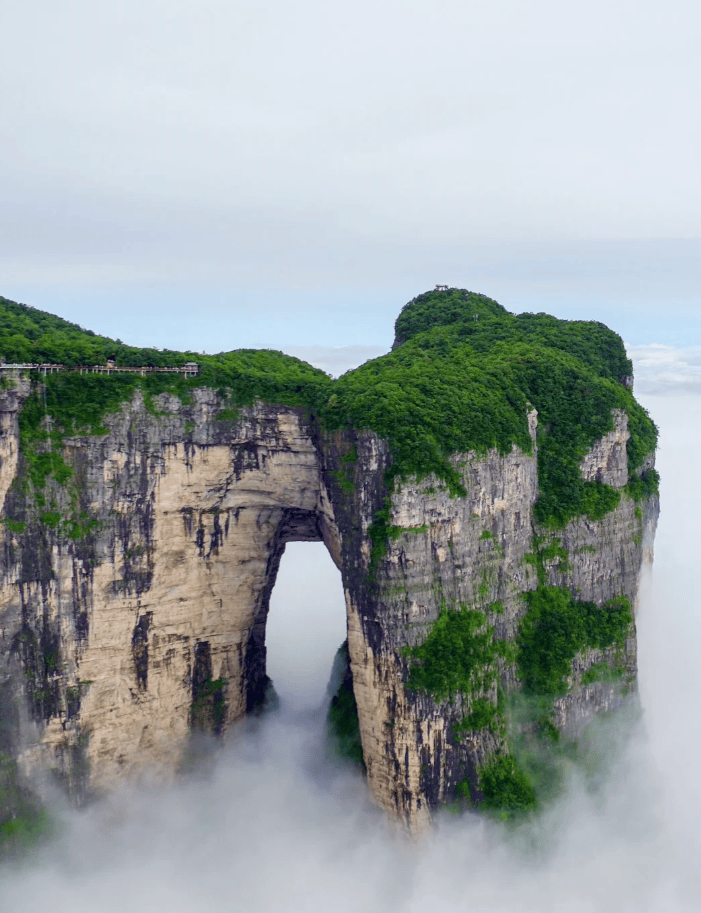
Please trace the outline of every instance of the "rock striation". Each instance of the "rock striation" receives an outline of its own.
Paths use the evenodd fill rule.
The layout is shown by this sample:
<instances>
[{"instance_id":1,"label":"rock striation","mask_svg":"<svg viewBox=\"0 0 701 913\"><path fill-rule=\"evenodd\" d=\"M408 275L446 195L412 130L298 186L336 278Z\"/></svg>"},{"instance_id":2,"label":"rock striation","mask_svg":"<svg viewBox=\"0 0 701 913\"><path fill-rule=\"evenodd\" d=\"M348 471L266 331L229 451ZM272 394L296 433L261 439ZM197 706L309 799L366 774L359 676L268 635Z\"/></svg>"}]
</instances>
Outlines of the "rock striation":
<instances>
[{"instance_id":1,"label":"rock striation","mask_svg":"<svg viewBox=\"0 0 701 913\"><path fill-rule=\"evenodd\" d=\"M535 522L533 512L538 493L537 456L515 450L509 455L456 454L451 458L468 492L464 498L453 498L430 477L403 487L391 497L390 518L396 531L377 575L377 589L367 588L368 539L342 537L344 565L357 571L344 576L347 597L349 651L369 785L375 797L390 813L418 826L430 820L432 808L455 799L457 785L463 782L478 783L480 768L492 757L507 750L503 734L488 730L461 735L454 729L470 708L470 696L453 694L442 700L407 688L407 649L424 642L445 605L479 607L500 639L515 642L526 607L522 596L538 586L538 570L526 560L532 552L534 537L555 538ZM557 532L568 564L558 557L543 562L547 585L567 588L599 606L623 594L636 608L642 562L650 561L659 508L654 496L641 509L629 497L598 522L581 517ZM623 644L608 650L589 649L576 654L566 696L555 699L553 721L561 732L577 736L598 712L614 710L626 703L637 674L635 634L632 629ZM622 651L627 687L608 681L581 683L587 672L616 653ZM595 471L608 472L610 448L598 442L586 462ZM380 462L383 448L377 441L359 456L359 475ZM367 530L372 519L373 501L369 496L354 505L359 528ZM507 689L519 688L515 667L504 664L499 682ZM497 682L488 696L497 704ZM535 441L535 415L531 412L531 428Z\"/></svg>"},{"instance_id":2,"label":"rock striation","mask_svg":"<svg viewBox=\"0 0 701 913\"><path fill-rule=\"evenodd\" d=\"M174 776L187 761L194 730L222 733L265 701L267 689L265 634L270 595L287 541L323 541L342 575L347 607L349 659L369 789L379 805L414 829L429 822L436 808L461 796L476 804L486 800L480 771L510 751L506 724L465 725L477 706L502 707L504 694L522 691L523 679L515 652L530 593L553 587L598 608L620 598L636 606L641 565L650 559L659 506L656 493L628 494L628 416L620 409L611 411L612 430L599 437L578 462L582 479L620 492L618 503L597 520L583 513L556 528L538 521L540 416L530 404L524 411L531 445L452 452L449 457L451 477L460 480L459 495L434 473L392 479L392 444L374 431L348 425L334 430L309 408L256 400L231 413L216 390L193 381L188 399L166 391L149 399L141 388L104 417L101 433L62 435L59 455L70 471L70 485L50 478L40 491L21 455L19 416L31 385L18 378L0 396L0 499L5 519L0 570L0 747L27 779L47 771L79 800L111 789L123 778ZM576 649L562 690L551 696L551 725L574 738L597 713L621 706L636 689L636 632L633 623L616 642ZM442 692L412 685L412 668L422 665L417 653L446 612L481 612L488 635L503 646L469 690ZM617 677L590 674L605 667L617 670ZM82 519L69 529L60 518L71 515ZM654 453L643 466L652 470Z\"/></svg>"}]
</instances>

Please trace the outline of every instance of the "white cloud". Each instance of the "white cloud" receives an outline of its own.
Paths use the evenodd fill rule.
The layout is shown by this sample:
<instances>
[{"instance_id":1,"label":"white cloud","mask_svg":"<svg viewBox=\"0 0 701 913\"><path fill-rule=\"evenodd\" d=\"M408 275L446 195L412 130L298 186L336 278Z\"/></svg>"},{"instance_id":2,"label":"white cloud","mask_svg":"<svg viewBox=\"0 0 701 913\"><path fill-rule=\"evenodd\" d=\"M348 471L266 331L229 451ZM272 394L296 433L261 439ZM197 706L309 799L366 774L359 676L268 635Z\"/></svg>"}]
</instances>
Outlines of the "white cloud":
<instances>
[{"instance_id":1,"label":"white cloud","mask_svg":"<svg viewBox=\"0 0 701 913\"><path fill-rule=\"evenodd\" d=\"M376 358L386 353L387 349L380 346L365 346L356 345L352 346L287 346L282 348L285 353L301 359L319 368L332 376L337 377L371 359Z\"/></svg>"},{"instance_id":2,"label":"white cloud","mask_svg":"<svg viewBox=\"0 0 701 913\"><path fill-rule=\"evenodd\" d=\"M627 353L634 363L635 389L638 394L665 394L678 392L701 393L701 346L677 347L659 344L627 346Z\"/></svg>"}]
</instances>

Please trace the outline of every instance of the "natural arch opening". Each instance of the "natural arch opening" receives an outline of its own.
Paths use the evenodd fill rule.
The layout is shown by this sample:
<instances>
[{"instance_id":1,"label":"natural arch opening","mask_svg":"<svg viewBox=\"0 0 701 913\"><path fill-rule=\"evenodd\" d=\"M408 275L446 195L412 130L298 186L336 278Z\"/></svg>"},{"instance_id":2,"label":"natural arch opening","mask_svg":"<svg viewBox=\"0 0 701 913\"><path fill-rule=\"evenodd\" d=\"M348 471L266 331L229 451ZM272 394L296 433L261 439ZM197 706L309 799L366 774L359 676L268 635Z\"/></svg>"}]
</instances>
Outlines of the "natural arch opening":
<instances>
[{"instance_id":1,"label":"natural arch opening","mask_svg":"<svg viewBox=\"0 0 701 913\"><path fill-rule=\"evenodd\" d=\"M257 595L252 626L249 631L243 660L244 666L246 713L255 712L266 704L271 680L268 673L266 636L271 597L277 581L281 560L289 544L312 543L320 545L336 566L340 568L340 553L338 531L332 519L322 511L296 508L287 508L276 524L272 538L268 544L268 554L263 587Z\"/></svg>"},{"instance_id":2,"label":"natural arch opening","mask_svg":"<svg viewBox=\"0 0 701 913\"><path fill-rule=\"evenodd\" d=\"M294 710L306 710L318 707L324 699L334 656L339 646L346 638L346 611L341 576L324 543L292 541L287 544L279 566L276 582L271 594L265 637L267 673L281 702Z\"/></svg>"}]
</instances>

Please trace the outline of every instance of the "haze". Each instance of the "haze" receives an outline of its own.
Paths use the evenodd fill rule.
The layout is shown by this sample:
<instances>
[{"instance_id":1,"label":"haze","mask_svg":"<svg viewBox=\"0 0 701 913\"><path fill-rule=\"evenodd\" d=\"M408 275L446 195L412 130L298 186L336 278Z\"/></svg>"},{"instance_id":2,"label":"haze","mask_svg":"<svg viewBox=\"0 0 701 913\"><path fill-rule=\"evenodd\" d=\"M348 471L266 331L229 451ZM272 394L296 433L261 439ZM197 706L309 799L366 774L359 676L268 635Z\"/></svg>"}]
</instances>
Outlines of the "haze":
<instances>
[{"instance_id":1,"label":"haze","mask_svg":"<svg viewBox=\"0 0 701 913\"><path fill-rule=\"evenodd\" d=\"M5 0L0 7L4 49L0 60L2 213L0 224L0 292L135 344L210 351L249 346L390 345L397 309L416 294L440 282L490 294L512 311L536 310L609 322L632 344L701 345L698 292L701 228L699 61L700 7L685 0L597 0L577 5L548 0L491 0L487 2L366 0L344 5L320 2L125 0L117 4Z\"/></svg>"}]
</instances>

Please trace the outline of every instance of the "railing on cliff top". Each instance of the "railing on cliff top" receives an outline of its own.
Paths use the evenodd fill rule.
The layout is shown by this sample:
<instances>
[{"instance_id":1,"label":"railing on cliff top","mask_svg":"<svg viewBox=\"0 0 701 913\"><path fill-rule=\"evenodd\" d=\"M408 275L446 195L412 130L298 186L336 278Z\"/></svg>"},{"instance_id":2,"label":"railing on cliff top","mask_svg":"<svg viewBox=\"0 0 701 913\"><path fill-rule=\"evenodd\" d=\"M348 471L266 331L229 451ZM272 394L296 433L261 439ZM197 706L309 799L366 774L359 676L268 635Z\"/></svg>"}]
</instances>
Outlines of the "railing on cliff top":
<instances>
[{"instance_id":1,"label":"railing on cliff top","mask_svg":"<svg viewBox=\"0 0 701 913\"><path fill-rule=\"evenodd\" d=\"M162 373L181 374L187 377L194 377L200 374L200 367L197 363L189 362L182 366L172 367L130 367L118 366L109 361L106 365L78 366L70 368L62 364L50 364L20 363L12 364L0 363L0 374L19 374L27 371L40 373L44 375L66 371L71 371L83 374L98 374L131 373L143 376L154 373Z\"/></svg>"}]
</instances>

